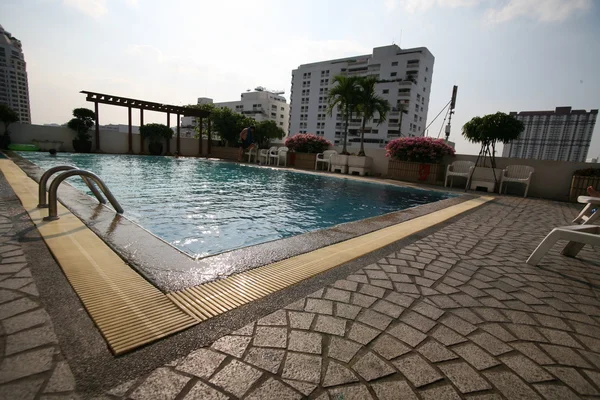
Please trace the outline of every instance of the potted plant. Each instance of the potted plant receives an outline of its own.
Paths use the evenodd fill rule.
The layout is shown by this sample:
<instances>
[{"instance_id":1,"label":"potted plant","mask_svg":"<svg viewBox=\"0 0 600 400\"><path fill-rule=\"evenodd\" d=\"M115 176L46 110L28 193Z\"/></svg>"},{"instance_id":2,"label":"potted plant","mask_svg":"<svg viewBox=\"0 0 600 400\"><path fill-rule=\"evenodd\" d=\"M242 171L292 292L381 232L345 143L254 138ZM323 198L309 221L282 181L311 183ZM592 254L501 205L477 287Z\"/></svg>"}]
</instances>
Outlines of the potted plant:
<instances>
[{"instance_id":1,"label":"potted plant","mask_svg":"<svg viewBox=\"0 0 600 400\"><path fill-rule=\"evenodd\" d=\"M394 179L410 181L422 181L434 183L442 178L440 164L444 156L454 156L455 150L442 139L435 139L428 137L410 137L408 138L400 138L389 142L386 146L386 156L391 158L388 164L388 174L390 178Z\"/></svg>"},{"instance_id":2,"label":"potted plant","mask_svg":"<svg viewBox=\"0 0 600 400\"><path fill-rule=\"evenodd\" d=\"M19 117L16 112L6 105L0 103L0 121L2 121L4 125L4 133L0 137L0 149L8 149L8 147L11 143L10 133L8 128L10 124L14 123L19 121Z\"/></svg>"},{"instance_id":3,"label":"potted plant","mask_svg":"<svg viewBox=\"0 0 600 400\"><path fill-rule=\"evenodd\" d=\"M163 146L162 142L165 140L170 140L173 135L173 130L167 126L163 124L153 123L148 124L140 126L140 133L143 137L149 141L149 150L150 154L155 155L161 155L163 151Z\"/></svg>"},{"instance_id":4,"label":"potted plant","mask_svg":"<svg viewBox=\"0 0 600 400\"><path fill-rule=\"evenodd\" d=\"M301 169L313 170L315 168L316 154L321 153L332 145L329 141L322 137L312 134L297 134L286 139L285 146L288 147L290 158L295 157L294 164L290 159L290 165L294 165L296 168Z\"/></svg>"},{"instance_id":5,"label":"potted plant","mask_svg":"<svg viewBox=\"0 0 600 400\"><path fill-rule=\"evenodd\" d=\"M577 198L583 195L587 195L587 188L591 186L597 190L600 190L600 168L587 168L585 169L576 170L573 175L571 184L569 200L572 202L577 202Z\"/></svg>"},{"instance_id":6,"label":"potted plant","mask_svg":"<svg viewBox=\"0 0 600 400\"><path fill-rule=\"evenodd\" d=\"M92 110L84 108L77 108L73 110L73 117L67 124L68 128L69 128L76 132L76 136L72 143L75 152L86 153L91 152L92 147L91 136L87 133L95 123L96 119L96 115Z\"/></svg>"}]
</instances>

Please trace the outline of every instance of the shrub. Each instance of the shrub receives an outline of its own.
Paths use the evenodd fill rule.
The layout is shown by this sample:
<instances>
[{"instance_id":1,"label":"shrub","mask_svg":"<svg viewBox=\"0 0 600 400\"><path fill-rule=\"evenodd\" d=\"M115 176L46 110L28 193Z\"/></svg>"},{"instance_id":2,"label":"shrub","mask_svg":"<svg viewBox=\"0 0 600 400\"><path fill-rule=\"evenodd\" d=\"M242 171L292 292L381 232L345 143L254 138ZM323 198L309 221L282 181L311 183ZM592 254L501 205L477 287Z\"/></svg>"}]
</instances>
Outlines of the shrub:
<instances>
[{"instance_id":1,"label":"shrub","mask_svg":"<svg viewBox=\"0 0 600 400\"><path fill-rule=\"evenodd\" d=\"M91 137L88 131L94 126L96 119L96 115L92 110L84 108L78 108L73 110L73 114L74 118L70 120L67 124L68 128L76 132L76 140L81 141L89 141Z\"/></svg>"},{"instance_id":2,"label":"shrub","mask_svg":"<svg viewBox=\"0 0 600 400\"><path fill-rule=\"evenodd\" d=\"M574 176L585 176L596 177L600 177L600 168L586 168L588 169L583 169L577 170L574 172Z\"/></svg>"},{"instance_id":3,"label":"shrub","mask_svg":"<svg viewBox=\"0 0 600 400\"><path fill-rule=\"evenodd\" d=\"M320 153L327 149L328 147L332 145L329 141L322 137L312 134L297 134L285 140L285 144L289 149L296 152L311 153Z\"/></svg>"},{"instance_id":4,"label":"shrub","mask_svg":"<svg viewBox=\"0 0 600 400\"><path fill-rule=\"evenodd\" d=\"M454 148L445 143L444 139L435 139L428 137L412 137L408 138L400 138L389 142L386 146L386 156L404 161L411 161L427 163L439 163L444 156L449 155L454 156L455 152Z\"/></svg>"},{"instance_id":5,"label":"shrub","mask_svg":"<svg viewBox=\"0 0 600 400\"><path fill-rule=\"evenodd\" d=\"M164 139L168 140L172 138L173 134L173 130L165 125L156 123L150 123L141 126L139 130L144 139L148 139L150 143L161 143Z\"/></svg>"}]
</instances>

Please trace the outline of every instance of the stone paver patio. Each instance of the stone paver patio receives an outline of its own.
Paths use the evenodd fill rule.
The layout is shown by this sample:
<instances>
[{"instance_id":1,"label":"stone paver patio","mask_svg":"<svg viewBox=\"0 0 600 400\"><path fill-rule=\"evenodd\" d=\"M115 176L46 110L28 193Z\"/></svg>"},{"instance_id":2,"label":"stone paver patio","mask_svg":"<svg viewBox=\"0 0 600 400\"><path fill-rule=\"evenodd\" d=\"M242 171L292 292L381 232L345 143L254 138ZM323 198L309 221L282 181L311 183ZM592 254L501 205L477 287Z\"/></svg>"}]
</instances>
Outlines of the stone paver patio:
<instances>
[{"instance_id":1,"label":"stone paver patio","mask_svg":"<svg viewBox=\"0 0 600 400\"><path fill-rule=\"evenodd\" d=\"M502 197L426 237L322 289L215 341L211 346L201 348L133 380L122 383L103 394L99 399L328 399L336 400L365 399L571 399L600 397L600 249L586 247L575 260L559 255L558 246L535 268L523 262L552 227L569 224L579 207L540 200ZM2 322L2 361L0 365L0 398L52 398L43 393L52 393L75 399L74 381L56 343L51 322L37 301L35 287L8 219L0 221L0 318Z\"/></svg>"}]
</instances>

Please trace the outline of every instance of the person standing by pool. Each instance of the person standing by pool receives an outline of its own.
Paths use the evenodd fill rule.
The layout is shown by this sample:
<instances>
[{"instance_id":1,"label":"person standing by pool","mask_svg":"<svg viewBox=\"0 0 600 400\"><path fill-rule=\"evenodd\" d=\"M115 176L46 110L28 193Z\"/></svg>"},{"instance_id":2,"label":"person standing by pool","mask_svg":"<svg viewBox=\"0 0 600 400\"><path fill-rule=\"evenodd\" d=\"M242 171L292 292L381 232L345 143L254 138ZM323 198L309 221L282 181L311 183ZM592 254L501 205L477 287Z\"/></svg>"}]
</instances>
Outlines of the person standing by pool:
<instances>
[{"instance_id":1,"label":"person standing by pool","mask_svg":"<svg viewBox=\"0 0 600 400\"><path fill-rule=\"evenodd\" d=\"M253 135L255 129L254 125L249 127L245 128L240 132L240 150L239 154L238 161L243 161L243 156L245 151L253 149L255 146Z\"/></svg>"}]
</instances>

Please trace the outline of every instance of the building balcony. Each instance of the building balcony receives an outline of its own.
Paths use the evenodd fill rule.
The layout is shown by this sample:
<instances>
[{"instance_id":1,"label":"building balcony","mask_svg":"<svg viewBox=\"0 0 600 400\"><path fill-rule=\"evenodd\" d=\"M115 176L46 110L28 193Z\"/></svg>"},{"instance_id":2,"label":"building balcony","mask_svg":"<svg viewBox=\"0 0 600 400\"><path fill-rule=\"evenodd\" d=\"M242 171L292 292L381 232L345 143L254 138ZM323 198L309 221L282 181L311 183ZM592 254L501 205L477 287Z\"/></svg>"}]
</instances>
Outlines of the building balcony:
<instances>
[{"instance_id":1,"label":"building balcony","mask_svg":"<svg viewBox=\"0 0 600 400\"><path fill-rule=\"evenodd\" d=\"M389 122L388 127L393 128L399 128L399 123L390 123Z\"/></svg>"}]
</instances>

